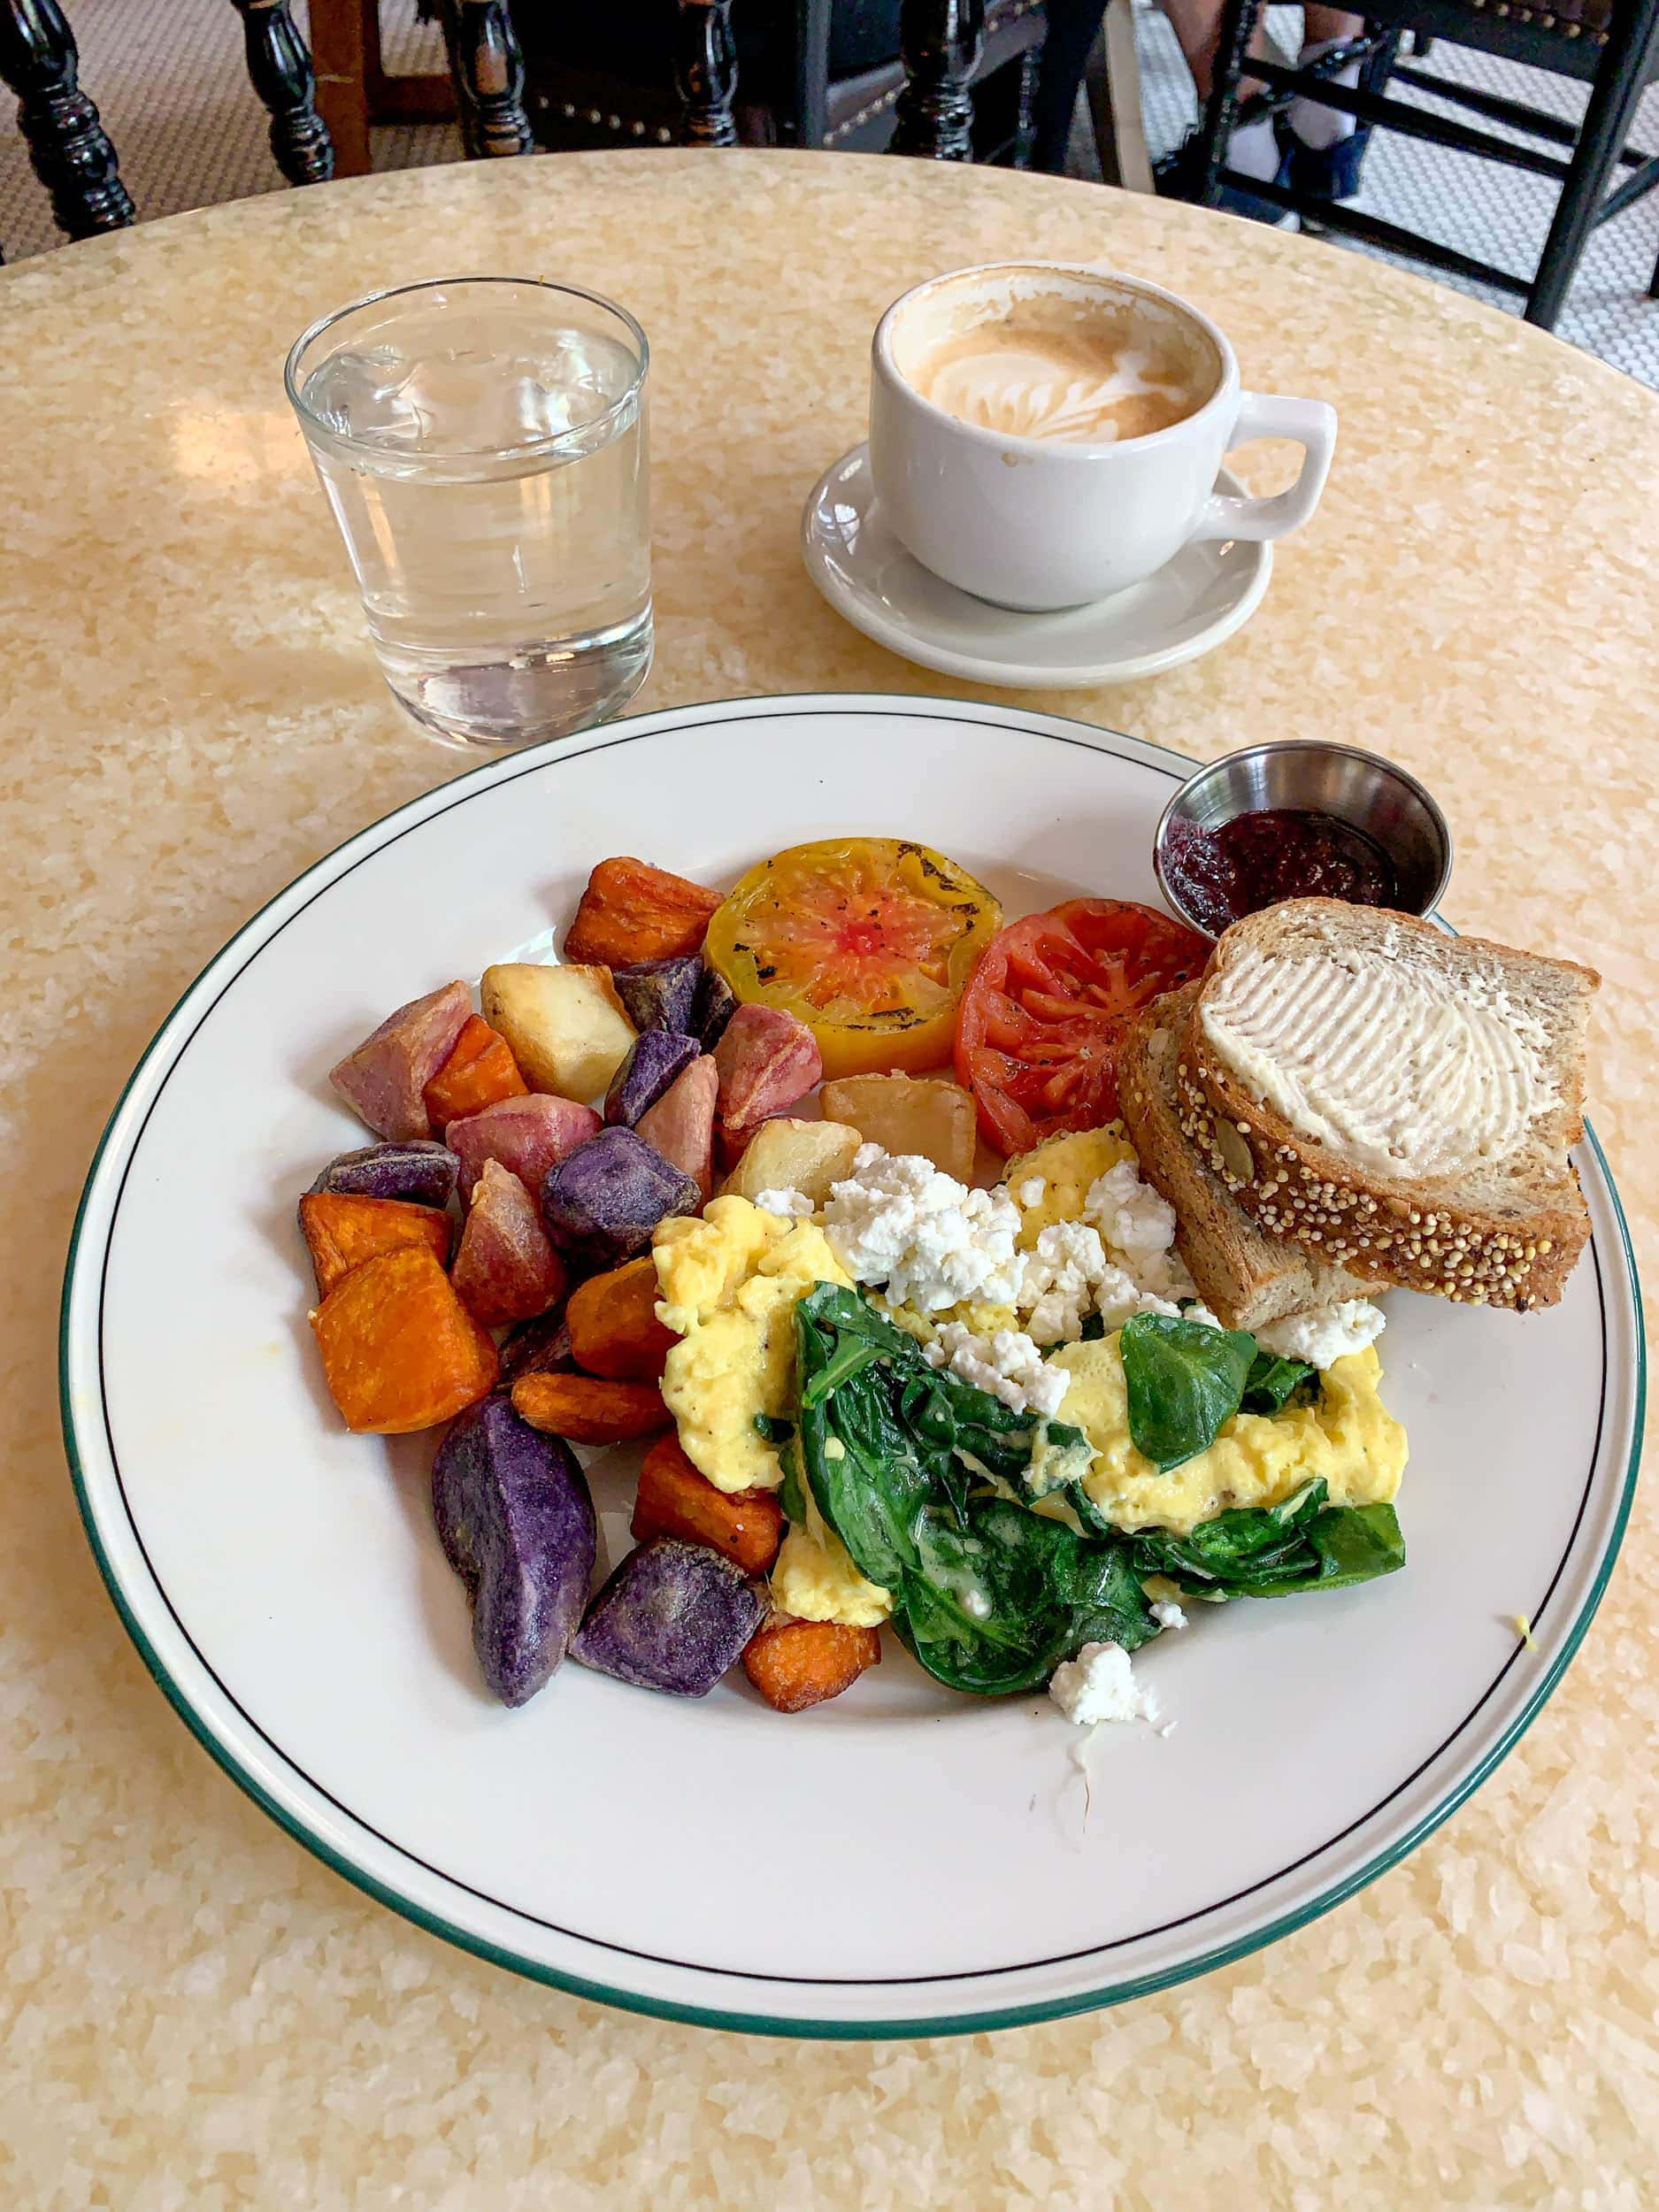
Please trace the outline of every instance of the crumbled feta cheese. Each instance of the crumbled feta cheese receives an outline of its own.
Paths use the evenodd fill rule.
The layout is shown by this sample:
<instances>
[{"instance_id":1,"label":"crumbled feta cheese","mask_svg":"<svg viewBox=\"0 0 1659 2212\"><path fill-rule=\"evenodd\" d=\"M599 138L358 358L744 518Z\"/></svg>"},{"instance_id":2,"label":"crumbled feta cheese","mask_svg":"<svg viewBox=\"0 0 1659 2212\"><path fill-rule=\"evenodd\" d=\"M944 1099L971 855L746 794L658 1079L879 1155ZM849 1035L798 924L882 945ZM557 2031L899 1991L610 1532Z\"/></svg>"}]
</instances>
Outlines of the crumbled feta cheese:
<instances>
[{"instance_id":1,"label":"crumbled feta cheese","mask_svg":"<svg viewBox=\"0 0 1659 2212\"><path fill-rule=\"evenodd\" d=\"M805 1194L795 1190L772 1189L761 1192L753 1202L757 1207L777 1216L791 1219L810 1219L816 1211L813 1202Z\"/></svg>"},{"instance_id":2,"label":"crumbled feta cheese","mask_svg":"<svg viewBox=\"0 0 1659 2212\"><path fill-rule=\"evenodd\" d=\"M1000 1329L987 1340L956 1321L941 1325L934 1341L924 1348L924 1357L934 1368L948 1366L963 1379L992 1394L1015 1412L1031 1410L1049 1418L1057 1411L1071 1380L1067 1371L1045 1363L1036 1344L1024 1333Z\"/></svg>"},{"instance_id":3,"label":"crumbled feta cheese","mask_svg":"<svg viewBox=\"0 0 1659 2212\"><path fill-rule=\"evenodd\" d=\"M1259 1347L1278 1356L1306 1362L1323 1371L1337 1359L1367 1348L1382 1333L1386 1322L1381 1310L1365 1299L1356 1299L1268 1322L1254 1332Z\"/></svg>"},{"instance_id":4,"label":"crumbled feta cheese","mask_svg":"<svg viewBox=\"0 0 1659 2212\"><path fill-rule=\"evenodd\" d=\"M1173 1600L1161 1599L1152 1603L1151 1611L1162 1628L1167 1630L1179 1630L1187 1626L1187 1617L1181 1605Z\"/></svg>"},{"instance_id":5,"label":"crumbled feta cheese","mask_svg":"<svg viewBox=\"0 0 1659 2212\"><path fill-rule=\"evenodd\" d=\"M1042 1202L1047 1188L1047 1179L1038 1176L1028 1178L1021 1183L1016 1194L1019 1204L1024 1208L1035 1208Z\"/></svg>"},{"instance_id":6,"label":"crumbled feta cheese","mask_svg":"<svg viewBox=\"0 0 1659 2212\"><path fill-rule=\"evenodd\" d=\"M1011 1305L1019 1278L1018 1211L1005 1190L970 1190L920 1156L892 1156L868 1143L855 1155L852 1176L833 1185L823 1215L825 1230L841 1265L860 1284L886 1284L888 1302L929 1314L970 1299Z\"/></svg>"},{"instance_id":7,"label":"crumbled feta cheese","mask_svg":"<svg viewBox=\"0 0 1659 2212\"><path fill-rule=\"evenodd\" d=\"M1096 1289L1096 1304L1108 1333L1118 1329L1135 1314L1148 1312L1179 1318L1180 1308L1173 1302L1141 1288L1124 1270L1109 1261L1106 1264Z\"/></svg>"},{"instance_id":8,"label":"crumbled feta cheese","mask_svg":"<svg viewBox=\"0 0 1659 2212\"><path fill-rule=\"evenodd\" d=\"M1159 1708L1154 1693L1135 1680L1128 1654L1118 1643L1086 1643L1075 1660L1061 1663L1055 1671L1048 1685L1048 1695L1071 1722L1086 1726L1107 1721L1156 1720Z\"/></svg>"},{"instance_id":9,"label":"crumbled feta cheese","mask_svg":"<svg viewBox=\"0 0 1659 2212\"><path fill-rule=\"evenodd\" d=\"M1036 1342L1047 1344L1077 1338L1086 1313L1093 1309L1096 1290L1109 1265L1097 1231L1079 1222L1061 1222L1042 1229L1035 1250L1024 1256L1015 1305L1028 1315L1027 1332Z\"/></svg>"},{"instance_id":10,"label":"crumbled feta cheese","mask_svg":"<svg viewBox=\"0 0 1659 2212\"><path fill-rule=\"evenodd\" d=\"M1172 1249L1177 1225L1174 1209L1141 1176L1137 1161L1129 1158L1117 1164L1091 1185L1083 1210L1138 1288L1170 1301L1193 1295L1194 1287L1185 1266Z\"/></svg>"}]
</instances>

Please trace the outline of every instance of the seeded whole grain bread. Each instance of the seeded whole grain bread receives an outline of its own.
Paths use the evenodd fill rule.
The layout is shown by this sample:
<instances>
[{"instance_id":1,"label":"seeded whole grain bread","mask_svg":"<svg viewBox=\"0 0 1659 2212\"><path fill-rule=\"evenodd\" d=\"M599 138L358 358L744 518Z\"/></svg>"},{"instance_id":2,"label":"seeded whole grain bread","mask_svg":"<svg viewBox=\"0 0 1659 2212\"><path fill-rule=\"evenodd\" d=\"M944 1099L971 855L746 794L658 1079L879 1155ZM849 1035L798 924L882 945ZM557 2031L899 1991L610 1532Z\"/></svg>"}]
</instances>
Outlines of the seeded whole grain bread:
<instances>
[{"instance_id":1,"label":"seeded whole grain bread","mask_svg":"<svg viewBox=\"0 0 1659 2212\"><path fill-rule=\"evenodd\" d=\"M1594 970L1475 939L1450 937L1417 918L1326 899L1286 902L1234 925L1220 939L1180 1039L1177 1071L1183 1132L1235 1198L1265 1232L1317 1251L1340 1267L1374 1268L1389 1281L1467 1302L1523 1310L1556 1302L1589 1234L1589 1215L1567 1149L1581 1139L1588 1004L1601 980ZM1400 961L1402 973L1471 1002L1498 999L1535 1026L1555 1096L1536 1112L1520 1145L1504 1156L1436 1179L1375 1172L1333 1150L1258 1096L1217 1050L1203 1019L1221 977L1248 953L1337 960L1364 953Z\"/></svg>"},{"instance_id":2,"label":"seeded whole grain bread","mask_svg":"<svg viewBox=\"0 0 1659 2212\"><path fill-rule=\"evenodd\" d=\"M1119 1106L1146 1177L1176 1211L1178 1249L1205 1305L1229 1327L1251 1331L1274 1319L1366 1294L1379 1285L1379 1277L1333 1265L1285 1239L1267 1234L1241 1208L1184 1133L1176 1074L1178 1046L1202 987L1202 979L1157 999L1133 1018L1122 1035L1118 1068Z\"/></svg>"}]
</instances>

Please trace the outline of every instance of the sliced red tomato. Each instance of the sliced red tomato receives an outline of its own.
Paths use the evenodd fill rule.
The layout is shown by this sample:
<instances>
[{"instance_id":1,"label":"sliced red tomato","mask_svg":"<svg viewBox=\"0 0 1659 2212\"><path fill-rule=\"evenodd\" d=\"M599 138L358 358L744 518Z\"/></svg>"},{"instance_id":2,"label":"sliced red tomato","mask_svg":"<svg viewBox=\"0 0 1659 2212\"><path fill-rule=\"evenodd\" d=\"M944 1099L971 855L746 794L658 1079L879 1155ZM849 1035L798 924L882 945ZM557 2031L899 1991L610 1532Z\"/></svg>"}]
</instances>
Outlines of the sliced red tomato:
<instances>
[{"instance_id":1,"label":"sliced red tomato","mask_svg":"<svg viewBox=\"0 0 1659 2212\"><path fill-rule=\"evenodd\" d=\"M914 1072L949 1062L961 994L979 955L1001 926L1001 908L987 888L945 856L911 841L846 836L795 847L774 856L745 876L712 918L704 955L741 1001L770 1004L793 1013L814 1031L826 1079L895 1069Z\"/></svg>"},{"instance_id":2,"label":"sliced red tomato","mask_svg":"<svg viewBox=\"0 0 1659 2212\"><path fill-rule=\"evenodd\" d=\"M1196 933L1148 906L1106 899L1075 899L1010 925L991 941L964 995L958 1022L956 1058L958 1077L972 1089L984 1136L1007 1157L1021 1154L1054 1134L1098 1127L1118 1114L1117 1064L1120 1032L1133 1012L1201 972L1212 948Z\"/></svg>"}]
</instances>

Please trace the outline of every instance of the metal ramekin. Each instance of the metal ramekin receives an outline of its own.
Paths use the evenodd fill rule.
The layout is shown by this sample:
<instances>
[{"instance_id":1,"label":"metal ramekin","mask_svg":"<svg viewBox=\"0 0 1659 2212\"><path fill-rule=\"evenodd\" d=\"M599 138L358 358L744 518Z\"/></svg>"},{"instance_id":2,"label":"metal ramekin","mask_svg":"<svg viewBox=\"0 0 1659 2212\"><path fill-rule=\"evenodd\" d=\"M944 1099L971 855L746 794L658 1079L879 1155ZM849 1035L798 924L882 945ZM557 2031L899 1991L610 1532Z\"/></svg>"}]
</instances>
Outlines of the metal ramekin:
<instances>
[{"instance_id":1,"label":"metal ramekin","mask_svg":"<svg viewBox=\"0 0 1659 2212\"><path fill-rule=\"evenodd\" d=\"M1400 910L1427 917L1445 894L1454 858L1450 831L1437 803L1421 783L1403 769L1379 757L1346 745L1314 741L1286 741L1245 748L1198 769L1179 787L1163 811L1155 837L1154 864L1164 896L1180 918L1208 937L1217 934L1188 910L1165 864L1171 828L1179 820L1211 831L1242 814L1267 809L1310 809L1333 816L1370 837L1387 855L1397 874Z\"/></svg>"}]
</instances>

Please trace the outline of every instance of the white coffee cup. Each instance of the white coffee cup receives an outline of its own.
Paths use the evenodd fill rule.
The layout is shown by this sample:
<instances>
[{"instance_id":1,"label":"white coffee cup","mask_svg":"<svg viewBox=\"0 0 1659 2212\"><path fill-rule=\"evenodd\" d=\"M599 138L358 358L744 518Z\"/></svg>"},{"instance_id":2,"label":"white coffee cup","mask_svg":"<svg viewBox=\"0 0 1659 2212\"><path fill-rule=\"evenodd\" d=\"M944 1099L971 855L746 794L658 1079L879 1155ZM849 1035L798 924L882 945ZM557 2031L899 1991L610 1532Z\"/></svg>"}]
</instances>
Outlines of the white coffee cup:
<instances>
[{"instance_id":1,"label":"white coffee cup","mask_svg":"<svg viewBox=\"0 0 1659 2212\"><path fill-rule=\"evenodd\" d=\"M1300 526L1314 511L1328 473L1336 433L1335 411L1323 402L1244 392L1231 344L1210 319L1168 291L1139 279L1067 264L993 264L928 280L905 294L881 317L873 339L869 456L882 521L922 565L949 583L995 603L1022 611L1056 610L1107 597L1149 577L1190 541L1276 539ZM1103 442L1070 435L1027 435L962 419L922 395L910 380L947 342L1014 311L1029 317L1032 303L1114 329L1141 327L1190 375L1194 410L1164 427ZM1289 438L1303 447L1302 467L1291 488L1269 497L1225 496L1214 488L1225 453L1254 437Z\"/></svg>"}]
</instances>

